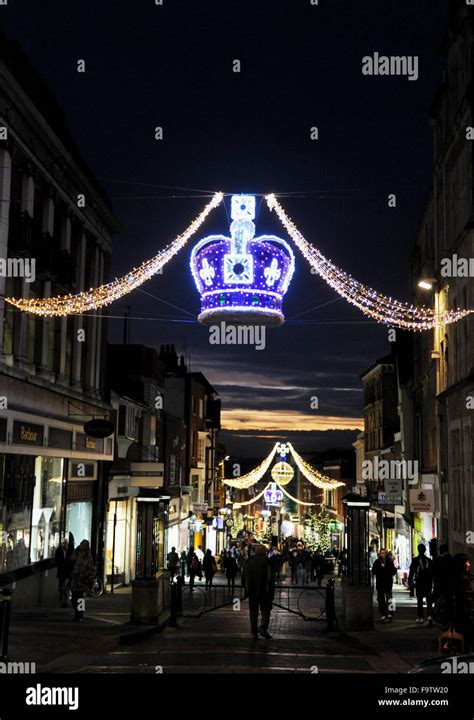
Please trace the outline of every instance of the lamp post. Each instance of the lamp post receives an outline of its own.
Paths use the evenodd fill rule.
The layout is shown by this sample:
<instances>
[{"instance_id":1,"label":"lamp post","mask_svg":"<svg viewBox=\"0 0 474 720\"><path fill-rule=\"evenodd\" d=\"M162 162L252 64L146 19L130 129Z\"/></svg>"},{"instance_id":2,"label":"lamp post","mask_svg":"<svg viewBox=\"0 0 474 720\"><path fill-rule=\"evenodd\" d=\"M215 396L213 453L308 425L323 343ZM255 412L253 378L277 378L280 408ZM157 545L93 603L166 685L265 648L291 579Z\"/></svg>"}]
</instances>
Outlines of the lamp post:
<instances>
[{"instance_id":1,"label":"lamp post","mask_svg":"<svg viewBox=\"0 0 474 720\"><path fill-rule=\"evenodd\" d=\"M345 507L347 543L347 574L342 578L343 604L346 628L351 630L373 629L373 592L371 584L369 565L369 517L370 501L359 494L348 494L342 499Z\"/></svg>"}]
</instances>

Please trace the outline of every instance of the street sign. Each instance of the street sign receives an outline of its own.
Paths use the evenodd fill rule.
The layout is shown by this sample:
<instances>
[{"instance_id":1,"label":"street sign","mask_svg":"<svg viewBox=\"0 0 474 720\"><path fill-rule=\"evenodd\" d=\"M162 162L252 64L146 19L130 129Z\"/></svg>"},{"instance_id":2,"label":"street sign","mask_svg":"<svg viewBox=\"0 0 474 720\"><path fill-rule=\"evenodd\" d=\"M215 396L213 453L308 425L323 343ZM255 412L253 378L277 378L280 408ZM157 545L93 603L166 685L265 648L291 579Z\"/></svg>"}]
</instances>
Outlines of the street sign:
<instances>
[{"instance_id":1,"label":"street sign","mask_svg":"<svg viewBox=\"0 0 474 720\"><path fill-rule=\"evenodd\" d=\"M434 490L430 489L418 489L414 490L410 490L410 506L411 512L420 513L432 513L435 511L434 494Z\"/></svg>"},{"instance_id":2,"label":"street sign","mask_svg":"<svg viewBox=\"0 0 474 720\"><path fill-rule=\"evenodd\" d=\"M192 503L192 510L194 514L202 513L206 513L208 509L208 503Z\"/></svg>"}]
</instances>

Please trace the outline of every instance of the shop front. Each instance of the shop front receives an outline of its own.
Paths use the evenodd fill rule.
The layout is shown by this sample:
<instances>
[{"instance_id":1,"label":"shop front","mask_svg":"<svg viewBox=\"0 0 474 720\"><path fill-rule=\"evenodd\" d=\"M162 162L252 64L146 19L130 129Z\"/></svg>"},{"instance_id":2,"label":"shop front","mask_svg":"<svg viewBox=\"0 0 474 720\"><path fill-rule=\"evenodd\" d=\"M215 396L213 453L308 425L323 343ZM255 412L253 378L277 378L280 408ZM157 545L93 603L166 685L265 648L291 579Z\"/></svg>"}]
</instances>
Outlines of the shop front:
<instances>
[{"instance_id":1,"label":"shop front","mask_svg":"<svg viewBox=\"0 0 474 720\"><path fill-rule=\"evenodd\" d=\"M34 573L27 569L40 564L37 570L47 570L63 537L71 538L77 544L84 538L90 541L93 552L97 551L99 536L97 530L100 520L100 481L103 461L111 459L113 451L113 438L103 439L95 451L86 444L96 442L89 438L82 442L83 428L72 424L34 416L11 412L4 418L0 432L0 570L4 584L22 579L22 599L26 606L47 599L49 583L44 583L38 579L38 571Z\"/></svg>"}]
</instances>

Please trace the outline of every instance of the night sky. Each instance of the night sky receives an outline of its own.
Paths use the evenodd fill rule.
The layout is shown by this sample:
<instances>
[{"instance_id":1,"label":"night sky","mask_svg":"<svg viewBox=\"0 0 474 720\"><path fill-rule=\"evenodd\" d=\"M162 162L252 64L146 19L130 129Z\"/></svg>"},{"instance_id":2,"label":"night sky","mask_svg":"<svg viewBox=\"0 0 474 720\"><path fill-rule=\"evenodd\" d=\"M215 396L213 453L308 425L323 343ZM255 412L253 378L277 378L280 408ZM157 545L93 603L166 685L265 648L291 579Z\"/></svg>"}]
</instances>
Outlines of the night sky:
<instances>
[{"instance_id":1,"label":"night sky","mask_svg":"<svg viewBox=\"0 0 474 720\"><path fill-rule=\"evenodd\" d=\"M279 200L309 241L357 279L401 300L411 300L410 259L422 210L431 185L432 139L428 113L442 73L441 47L446 28L447 0L322 0L314 7L309 0L187 1L113 0L12 0L0 9L1 28L20 43L57 98L82 155L109 194L123 231L114 238L113 273L118 276L157 252L187 226L214 191L295 194ZM350 444L363 415L360 373L388 350L387 329L367 319L314 276L296 248L296 271L285 301L286 325L267 333L265 350L209 345L208 329L198 325L199 299L188 268L191 244L154 279L111 307L110 340L122 341L124 308L132 306L131 342L156 346L171 342L190 359L192 370L203 370L222 398L223 426L235 431L223 434L230 452L250 456L265 452L276 438L290 437L300 451ZM416 83L402 77L363 77L362 57L374 54L419 56L420 75ZM269 232L286 238L284 230L258 197L257 235ZM214 232L228 234L227 213L221 206L194 240ZM388 193L397 193L397 209L387 207ZM164 141L154 140L155 125L164 127ZM310 126L318 126L320 141L310 141ZM86 74L76 73L77 59L86 60ZM241 60L241 74L232 72L233 59ZM310 410L310 398L319 397L319 410Z\"/></svg>"}]
</instances>

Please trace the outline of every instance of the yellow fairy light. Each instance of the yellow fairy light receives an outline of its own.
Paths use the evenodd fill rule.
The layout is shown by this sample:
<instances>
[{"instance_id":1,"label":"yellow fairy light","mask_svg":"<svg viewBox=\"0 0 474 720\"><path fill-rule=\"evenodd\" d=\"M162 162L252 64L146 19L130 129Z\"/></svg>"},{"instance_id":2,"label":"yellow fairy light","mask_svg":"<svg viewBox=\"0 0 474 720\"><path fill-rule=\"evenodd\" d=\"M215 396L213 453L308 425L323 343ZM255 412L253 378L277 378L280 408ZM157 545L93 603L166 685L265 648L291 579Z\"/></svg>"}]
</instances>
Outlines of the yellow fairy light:
<instances>
[{"instance_id":1,"label":"yellow fairy light","mask_svg":"<svg viewBox=\"0 0 474 720\"><path fill-rule=\"evenodd\" d=\"M271 476L273 480L279 484L284 485L288 484L292 479L294 475L294 471L290 464L285 462L279 462L274 465L271 471Z\"/></svg>"},{"instance_id":2,"label":"yellow fairy light","mask_svg":"<svg viewBox=\"0 0 474 720\"><path fill-rule=\"evenodd\" d=\"M436 313L433 309L409 305L385 296L355 280L352 276L336 266L305 239L291 219L287 215L274 195L270 194L265 198L269 209L275 211L288 233L316 273L320 275L336 292L358 308L365 314L373 318L378 322L404 329L420 331L431 329L455 322L470 314L474 310L460 309Z\"/></svg>"},{"instance_id":3,"label":"yellow fairy light","mask_svg":"<svg viewBox=\"0 0 474 720\"><path fill-rule=\"evenodd\" d=\"M322 474L314 468L308 463L296 452L291 443L287 443L298 468L306 479L318 488L331 490L344 485L344 483L330 478Z\"/></svg>"},{"instance_id":4,"label":"yellow fairy light","mask_svg":"<svg viewBox=\"0 0 474 720\"><path fill-rule=\"evenodd\" d=\"M178 236L175 240L156 255L131 271L128 275L96 288L73 295L58 296L43 299L33 298L28 299L7 297L5 301L23 311L42 316L63 316L82 313L108 305L141 285L159 271L187 242L198 230L212 210L219 205L223 197L223 193L216 193L211 200L183 233Z\"/></svg>"},{"instance_id":5,"label":"yellow fairy light","mask_svg":"<svg viewBox=\"0 0 474 720\"><path fill-rule=\"evenodd\" d=\"M277 449L278 443L276 443L269 455L262 461L262 463L253 470L245 475L235 479L223 479L222 481L225 485L239 489L246 489L260 481L268 470L270 466Z\"/></svg>"}]
</instances>

